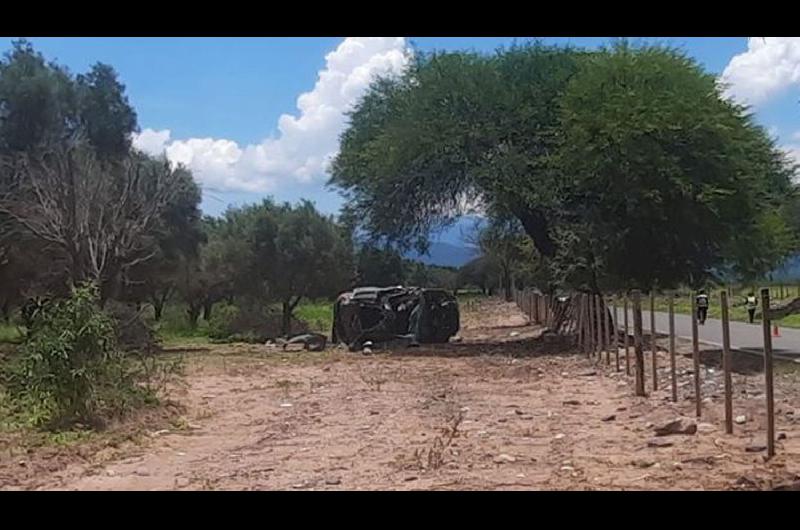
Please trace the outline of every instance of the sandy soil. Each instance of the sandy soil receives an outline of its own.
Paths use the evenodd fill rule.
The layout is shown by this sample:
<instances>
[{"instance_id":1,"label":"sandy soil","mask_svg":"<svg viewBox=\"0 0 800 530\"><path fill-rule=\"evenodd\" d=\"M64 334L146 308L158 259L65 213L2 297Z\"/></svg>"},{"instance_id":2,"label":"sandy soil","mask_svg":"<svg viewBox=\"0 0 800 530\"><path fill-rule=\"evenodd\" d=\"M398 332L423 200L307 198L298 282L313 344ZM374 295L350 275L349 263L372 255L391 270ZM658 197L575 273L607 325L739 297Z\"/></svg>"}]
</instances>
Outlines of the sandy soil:
<instances>
[{"instance_id":1,"label":"sandy soil","mask_svg":"<svg viewBox=\"0 0 800 530\"><path fill-rule=\"evenodd\" d=\"M186 408L181 422L104 456L102 450L31 473L36 454L26 456L32 463L12 462L0 476L0 489L139 490L164 489L388 489L397 490L420 489L768 489L800 479L800 398L796 373L781 369L776 377L776 426L786 437L778 442L776 457L765 464L763 451L747 452L747 446L765 441L763 377L745 362L734 378L734 416L745 415L745 424L737 424L733 435L724 434L721 376L710 351L703 371L705 403L697 434L660 437L672 444L667 447L649 447L655 428L677 417L693 418L691 358L678 357L679 402L670 403L668 359L660 353L660 389L652 393L648 359L647 398L634 398L632 378L614 370L614 360L594 362L557 339L545 340L513 305L489 300L463 315L463 342L366 356L333 350L317 354L276 352L264 346L230 345L188 354L186 385L173 396Z\"/></svg>"}]
</instances>

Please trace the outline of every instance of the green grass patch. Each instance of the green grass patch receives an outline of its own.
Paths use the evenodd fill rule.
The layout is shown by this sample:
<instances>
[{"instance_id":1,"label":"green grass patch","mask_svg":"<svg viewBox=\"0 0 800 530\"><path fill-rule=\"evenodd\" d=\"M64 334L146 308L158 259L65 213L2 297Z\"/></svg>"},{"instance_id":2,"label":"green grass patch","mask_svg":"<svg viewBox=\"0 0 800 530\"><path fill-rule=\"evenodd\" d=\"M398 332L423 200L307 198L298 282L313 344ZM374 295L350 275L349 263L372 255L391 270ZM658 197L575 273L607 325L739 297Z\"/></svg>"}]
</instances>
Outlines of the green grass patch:
<instances>
[{"instance_id":1,"label":"green grass patch","mask_svg":"<svg viewBox=\"0 0 800 530\"><path fill-rule=\"evenodd\" d=\"M183 345L204 345L209 344L209 337L212 327L209 322L200 317L195 328L191 328L188 321L185 304L174 303L166 305L160 321L155 321L152 309L148 306L145 310L145 319L156 331L163 344L168 346ZM312 331L328 335L331 331L333 319L333 301L327 300L302 300L294 310L294 317L307 322ZM211 323L224 309L222 304L216 304L212 310ZM275 304L272 310L279 314L281 308L279 304Z\"/></svg>"},{"instance_id":2,"label":"green grass patch","mask_svg":"<svg viewBox=\"0 0 800 530\"><path fill-rule=\"evenodd\" d=\"M14 324L0 323L0 343L6 343L17 344L23 341L24 335L24 329Z\"/></svg>"},{"instance_id":3,"label":"green grass patch","mask_svg":"<svg viewBox=\"0 0 800 530\"><path fill-rule=\"evenodd\" d=\"M456 297L459 304L465 303L469 301L486 298L486 295L477 290L475 291L460 291Z\"/></svg>"},{"instance_id":4,"label":"green grass patch","mask_svg":"<svg viewBox=\"0 0 800 530\"><path fill-rule=\"evenodd\" d=\"M295 317L308 323L309 326L312 331L328 335L332 329L333 319L333 302L328 300L308 301L303 300L296 308L294 312Z\"/></svg>"},{"instance_id":5,"label":"green grass patch","mask_svg":"<svg viewBox=\"0 0 800 530\"><path fill-rule=\"evenodd\" d=\"M208 343L209 323L202 319L202 317L198 319L196 328L192 328L189 324L185 304L169 304L164 307L163 315L160 320L156 321L151 307L147 306L145 310L145 319L153 328L156 332L159 338L166 344L186 343L189 342Z\"/></svg>"}]
</instances>

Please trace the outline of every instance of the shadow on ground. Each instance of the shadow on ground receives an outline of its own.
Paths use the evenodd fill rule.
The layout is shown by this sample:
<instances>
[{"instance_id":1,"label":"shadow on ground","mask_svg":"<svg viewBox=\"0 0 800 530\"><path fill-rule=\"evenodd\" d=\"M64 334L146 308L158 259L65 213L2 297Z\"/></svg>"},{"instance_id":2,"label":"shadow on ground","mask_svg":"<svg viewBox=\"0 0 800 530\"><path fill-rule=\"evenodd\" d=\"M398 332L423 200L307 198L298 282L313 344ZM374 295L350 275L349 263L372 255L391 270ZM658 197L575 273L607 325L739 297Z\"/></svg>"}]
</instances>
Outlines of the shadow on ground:
<instances>
[{"instance_id":1,"label":"shadow on ground","mask_svg":"<svg viewBox=\"0 0 800 530\"><path fill-rule=\"evenodd\" d=\"M564 336L543 336L541 337L528 337L515 340L493 341L473 341L458 343L423 345L419 347L393 347L385 349L393 356L424 357L437 357L452 358L457 357L500 356L518 358L530 358L550 355L561 356L576 355L575 343L571 338Z\"/></svg>"},{"instance_id":2,"label":"shadow on ground","mask_svg":"<svg viewBox=\"0 0 800 530\"><path fill-rule=\"evenodd\" d=\"M760 351L756 352L748 352L733 350L731 352L731 371L743 375L752 375L764 372L764 359ZM722 349L709 349L700 351L700 362L705 366L722 370ZM792 359L775 357L773 365L790 370L795 370L800 368ZM682 355L688 358L692 357L692 353L687 353Z\"/></svg>"}]
</instances>

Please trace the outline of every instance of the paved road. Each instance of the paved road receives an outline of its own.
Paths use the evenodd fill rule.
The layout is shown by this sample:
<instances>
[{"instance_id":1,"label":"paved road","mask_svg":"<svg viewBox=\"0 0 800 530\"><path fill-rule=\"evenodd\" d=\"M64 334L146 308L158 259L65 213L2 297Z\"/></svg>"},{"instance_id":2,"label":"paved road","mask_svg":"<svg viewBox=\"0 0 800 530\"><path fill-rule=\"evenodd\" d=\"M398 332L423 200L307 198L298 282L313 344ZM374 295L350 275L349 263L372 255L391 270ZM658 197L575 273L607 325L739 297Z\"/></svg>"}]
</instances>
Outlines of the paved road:
<instances>
[{"instance_id":1,"label":"paved road","mask_svg":"<svg viewBox=\"0 0 800 530\"><path fill-rule=\"evenodd\" d=\"M763 330L759 320L754 324L731 321L730 326L731 348L752 353L763 354ZM794 329L782 327L778 329L781 336L772 338L773 351L775 355L800 359L800 329ZM705 325L698 326L699 341L721 347L722 343L722 333L721 320L708 318ZM676 336L691 339L691 316L682 314L675 314L675 321ZM668 333L668 313L662 312L655 312L656 331L660 333ZM650 311L643 309L642 313L644 334L650 333ZM632 312L629 311L629 330L632 334L632 325L633 319ZM623 311L619 309L619 320L621 328L623 321Z\"/></svg>"}]
</instances>

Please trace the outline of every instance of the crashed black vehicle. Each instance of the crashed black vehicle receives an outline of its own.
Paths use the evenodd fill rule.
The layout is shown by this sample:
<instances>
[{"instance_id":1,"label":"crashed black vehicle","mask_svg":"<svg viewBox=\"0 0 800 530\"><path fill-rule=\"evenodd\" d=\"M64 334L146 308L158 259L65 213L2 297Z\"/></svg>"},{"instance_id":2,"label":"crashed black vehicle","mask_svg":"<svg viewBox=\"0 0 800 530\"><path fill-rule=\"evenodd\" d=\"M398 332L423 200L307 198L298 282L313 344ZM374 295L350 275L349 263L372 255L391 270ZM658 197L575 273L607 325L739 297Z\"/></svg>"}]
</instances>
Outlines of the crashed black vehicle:
<instances>
[{"instance_id":1,"label":"crashed black vehicle","mask_svg":"<svg viewBox=\"0 0 800 530\"><path fill-rule=\"evenodd\" d=\"M352 351L360 350L367 342L382 343L403 340L412 345L423 343L445 343L460 330L460 317L457 301L453 295L442 289L433 289L397 286L380 288L376 287L363 287L341 294L334 305L332 339L333 343L346 343Z\"/></svg>"}]
</instances>

